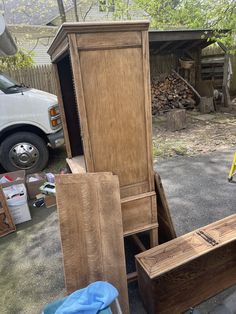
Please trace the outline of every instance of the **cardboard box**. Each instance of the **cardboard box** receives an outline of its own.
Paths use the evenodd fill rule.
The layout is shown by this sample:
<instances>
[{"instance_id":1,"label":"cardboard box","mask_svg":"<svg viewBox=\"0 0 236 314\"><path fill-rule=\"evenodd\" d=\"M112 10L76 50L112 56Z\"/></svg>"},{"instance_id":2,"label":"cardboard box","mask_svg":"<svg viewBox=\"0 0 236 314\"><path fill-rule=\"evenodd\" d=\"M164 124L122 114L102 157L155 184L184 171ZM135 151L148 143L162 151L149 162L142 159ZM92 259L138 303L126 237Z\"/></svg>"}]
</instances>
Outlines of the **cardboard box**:
<instances>
[{"instance_id":1,"label":"cardboard box","mask_svg":"<svg viewBox=\"0 0 236 314\"><path fill-rule=\"evenodd\" d=\"M56 197L53 195L45 195L45 198L44 199L46 208L49 208L56 205Z\"/></svg>"},{"instance_id":2,"label":"cardboard box","mask_svg":"<svg viewBox=\"0 0 236 314\"><path fill-rule=\"evenodd\" d=\"M41 193L40 192L39 188L46 182L46 175L43 173L37 173L33 174L30 174L26 176L26 185L28 193L30 199L35 199L37 194ZM38 179L36 180L38 181L34 181L30 182L30 178Z\"/></svg>"},{"instance_id":3,"label":"cardboard box","mask_svg":"<svg viewBox=\"0 0 236 314\"><path fill-rule=\"evenodd\" d=\"M14 224L18 224L31 220L31 216L28 205L27 200L27 192L26 188L24 184L20 184L19 186L18 184L14 186L17 186L22 192L23 190L23 195L15 197L8 199L8 196L12 194L12 193L11 189L15 187L13 186L3 188L3 191L6 197L9 210L13 220Z\"/></svg>"},{"instance_id":4,"label":"cardboard box","mask_svg":"<svg viewBox=\"0 0 236 314\"><path fill-rule=\"evenodd\" d=\"M12 217L13 221L15 225L18 224L31 220L31 215L29 209L27 201L25 204L11 207L9 205L9 210Z\"/></svg>"},{"instance_id":5,"label":"cardboard box","mask_svg":"<svg viewBox=\"0 0 236 314\"><path fill-rule=\"evenodd\" d=\"M25 171L23 170L19 170L17 171L6 173L0 174L0 179L5 176L7 176L14 180L12 181L14 182L9 182L3 183L1 184L3 188L11 186L17 184L25 184Z\"/></svg>"}]
</instances>

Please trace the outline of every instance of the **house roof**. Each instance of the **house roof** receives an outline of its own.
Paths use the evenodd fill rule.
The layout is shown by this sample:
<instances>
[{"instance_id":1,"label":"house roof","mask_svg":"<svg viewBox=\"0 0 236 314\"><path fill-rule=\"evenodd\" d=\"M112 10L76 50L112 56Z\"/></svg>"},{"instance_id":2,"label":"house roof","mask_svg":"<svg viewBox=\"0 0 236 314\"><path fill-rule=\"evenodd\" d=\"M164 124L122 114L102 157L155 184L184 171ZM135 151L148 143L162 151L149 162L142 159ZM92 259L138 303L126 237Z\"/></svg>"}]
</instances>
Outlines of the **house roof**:
<instances>
[{"instance_id":1,"label":"house roof","mask_svg":"<svg viewBox=\"0 0 236 314\"><path fill-rule=\"evenodd\" d=\"M13 25L8 25L8 28L11 33L18 37L20 36L24 36L26 38L32 39L45 38L54 37L58 29L58 27L51 26L33 25L20 24L16 25L12 24Z\"/></svg>"},{"instance_id":2,"label":"house roof","mask_svg":"<svg viewBox=\"0 0 236 314\"><path fill-rule=\"evenodd\" d=\"M215 30L209 29L185 29L165 30L163 31L150 29L149 32L149 37L150 49L153 54L166 54L181 51L189 51L197 49L197 48L202 49L212 44L212 43L216 41L211 39L213 36L214 38ZM218 37L230 31L225 29L226 30L220 30L217 35Z\"/></svg>"}]
</instances>

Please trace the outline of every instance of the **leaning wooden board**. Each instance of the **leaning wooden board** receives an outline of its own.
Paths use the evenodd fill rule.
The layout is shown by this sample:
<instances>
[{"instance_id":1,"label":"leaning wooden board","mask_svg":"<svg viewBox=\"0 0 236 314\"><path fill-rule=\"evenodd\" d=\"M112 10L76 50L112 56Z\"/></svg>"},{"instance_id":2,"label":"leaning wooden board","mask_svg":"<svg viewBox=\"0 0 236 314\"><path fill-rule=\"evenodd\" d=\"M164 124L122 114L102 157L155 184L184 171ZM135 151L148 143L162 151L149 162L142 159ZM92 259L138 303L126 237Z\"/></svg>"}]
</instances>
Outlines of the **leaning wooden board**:
<instances>
[{"instance_id":1,"label":"leaning wooden board","mask_svg":"<svg viewBox=\"0 0 236 314\"><path fill-rule=\"evenodd\" d=\"M191 307L196 305L211 297L236 283L236 214L194 231L137 255L136 260L138 275L140 293L144 304L149 313L179 314Z\"/></svg>"},{"instance_id":2,"label":"leaning wooden board","mask_svg":"<svg viewBox=\"0 0 236 314\"><path fill-rule=\"evenodd\" d=\"M117 288L120 294L120 302L122 307L123 313L129 313L125 259L123 239L123 234L118 177L108 173L73 174L58 176L56 178L57 202L58 207L64 265L65 279L67 291L70 293L85 286L94 281L103 280L110 282Z\"/></svg>"},{"instance_id":3,"label":"leaning wooden board","mask_svg":"<svg viewBox=\"0 0 236 314\"><path fill-rule=\"evenodd\" d=\"M155 183L156 199L158 211L158 221L159 225L158 232L158 236L159 244L161 244L176 238L176 234L171 216L170 211L167 200L165 194L160 175L156 172L155 173Z\"/></svg>"},{"instance_id":4,"label":"leaning wooden board","mask_svg":"<svg viewBox=\"0 0 236 314\"><path fill-rule=\"evenodd\" d=\"M14 224L10 213L9 210L5 196L1 184L0 186L0 237L4 236L16 230L16 228Z\"/></svg>"}]
</instances>

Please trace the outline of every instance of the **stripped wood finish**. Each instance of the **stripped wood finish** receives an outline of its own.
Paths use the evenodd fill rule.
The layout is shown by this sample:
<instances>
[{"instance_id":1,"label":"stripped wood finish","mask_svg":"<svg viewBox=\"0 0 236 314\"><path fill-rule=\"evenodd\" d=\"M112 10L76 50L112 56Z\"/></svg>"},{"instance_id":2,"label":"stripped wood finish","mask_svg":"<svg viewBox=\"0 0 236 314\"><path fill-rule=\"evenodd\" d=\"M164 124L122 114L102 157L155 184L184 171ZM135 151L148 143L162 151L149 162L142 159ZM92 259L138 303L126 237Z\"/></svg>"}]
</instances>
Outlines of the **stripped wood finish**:
<instances>
[{"instance_id":1,"label":"stripped wood finish","mask_svg":"<svg viewBox=\"0 0 236 314\"><path fill-rule=\"evenodd\" d=\"M157 211L155 197L152 152L152 134L150 88L148 31L149 21L130 21L128 22L88 23L65 23L61 27L49 50L52 60L60 68L63 59L68 58L65 54L64 44L69 42L69 53L75 92L76 102L63 99L63 103L66 119L63 119L63 128L67 130L72 129L71 136L65 138L67 145L68 163L76 172L81 170L75 167L76 157L83 154L76 153L74 147L82 137L83 153L87 172L111 172L119 177L121 200L134 196L132 201L122 203L122 211L124 231L124 236L150 229L153 246L157 244ZM77 123L70 118L71 112L75 112L73 117L77 114L76 108L80 117ZM139 198L140 193L146 197ZM63 76L62 70L59 75ZM64 85L71 83L67 81Z\"/></svg>"},{"instance_id":2,"label":"stripped wood finish","mask_svg":"<svg viewBox=\"0 0 236 314\"><path fill-rule=\"evenodd\" d=\"M182 313L190 307L198 304L202 302L236 283L236 215L233 215L201 228L144 252L136 256L139 286L141 296L148 313L163 313L167 314L171 313Z\"/></svg>"},{"instance_id":3,"label":"stripped wood finish","mask_svg":"<svg viewBox=\"0 0 236 314\"><path fill-rule=\"evenodd\" d=\"M162 183L160 175L156 172L155 173L155 184L156 198L158 210L158 224L159 222L158 232L159 244L164 243L173 239L176 238L176 234L171 216L170 211Z\"/></svg>"},{"instance_id":4,"label":"stripped wood finish","mask_svg":"<svg viewBox=\"0 0 236 314\"><path fill-rule=\"evenodd\" d=\"M81 288L96 280L104 280L113 284L118 290L120 295L119 299L122 307L123 313L129 313L126 272L124 249L123 236L118 177L111 174L103 173L90 174L73 174L57 176L56 181L57 199L63 256L66 288L69 293Z\"/></svg>"},{"instance_id":5,"label":"stripped wood finish","mask_svg":"<svg viewBox=\"0 0 236 314\"><path fill-rule=\"evenodd\" d=\"M16 229L15 225L14 224L10 213L9 210L5 196L2 189L2 187L0 184L0 237L4 236L15 231Z\"/></svg>"},{"instance_id":6,"label":"stripped wood finish","mask_svg":"<svg viewBox=\"0 0 236 314\"><path fill-rule=\"evenodd\" d=\"M86 173L86 168L83 156L79 156L72 158L68 158L66 159L67 163L68 164L70 168L72 173L77 174L82 173Z\"/></svg>"}]
</instances>

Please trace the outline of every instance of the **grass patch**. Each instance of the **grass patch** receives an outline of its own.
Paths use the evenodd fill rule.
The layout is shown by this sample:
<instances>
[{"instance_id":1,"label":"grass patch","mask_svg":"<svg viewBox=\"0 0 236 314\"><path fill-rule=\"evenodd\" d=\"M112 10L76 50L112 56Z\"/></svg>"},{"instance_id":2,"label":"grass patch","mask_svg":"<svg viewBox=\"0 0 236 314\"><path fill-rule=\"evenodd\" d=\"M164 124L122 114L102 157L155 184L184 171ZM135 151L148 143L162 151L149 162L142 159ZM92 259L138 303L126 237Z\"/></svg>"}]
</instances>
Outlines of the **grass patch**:
<instances>
[{"instance_id":1,"label":"grass patch","mask_svg":"<svg viewBox=\"0 0 236 314\"><path fill-rule=\"evenodd\" d=\"M187 148L185 144L183 142L175 140L163 141L162 139L162 142L158 141L154 141L153 146L153 156L154 158L158 158L171 157L176 155L180 155L182 156L187 155Z\"/></svg>"}]
</instances>

